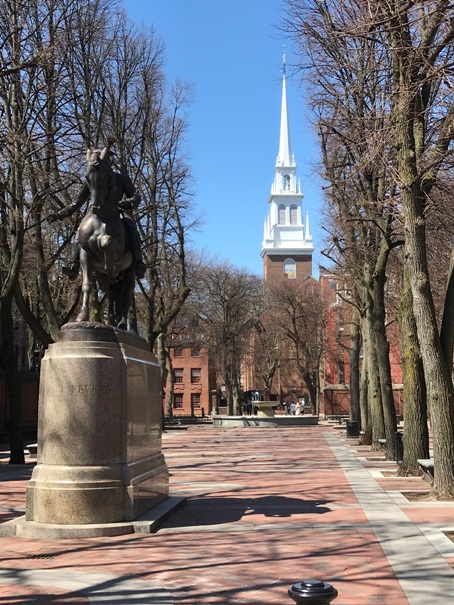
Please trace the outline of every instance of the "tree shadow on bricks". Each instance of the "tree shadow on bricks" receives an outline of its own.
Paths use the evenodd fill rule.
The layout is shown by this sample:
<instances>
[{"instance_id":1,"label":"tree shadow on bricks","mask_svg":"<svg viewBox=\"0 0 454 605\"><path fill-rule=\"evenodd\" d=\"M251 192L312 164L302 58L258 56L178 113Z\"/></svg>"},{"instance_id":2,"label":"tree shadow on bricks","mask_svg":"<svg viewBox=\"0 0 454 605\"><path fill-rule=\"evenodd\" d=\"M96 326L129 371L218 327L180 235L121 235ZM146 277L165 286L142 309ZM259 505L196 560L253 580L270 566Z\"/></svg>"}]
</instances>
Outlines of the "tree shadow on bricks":
<instances>
[{"instance_id":1,"label":"tree shadow on bricks","mask_svg":"<svg viewBox=\"0 0 454 605\"><path fill-rule=\"evenodd\" d=\"M252 515L257 515L272 518L288 518L293 515L308 514L321 514L329 512L331 509L324 505L328 504L330 500L306 500L278 495L253 498L209 497L204 498L196 497L188 499L184 507L176 513L160 527L165 528L174 528L201 525L214 525L237 522Z\"/></svg>"}]
</instances>

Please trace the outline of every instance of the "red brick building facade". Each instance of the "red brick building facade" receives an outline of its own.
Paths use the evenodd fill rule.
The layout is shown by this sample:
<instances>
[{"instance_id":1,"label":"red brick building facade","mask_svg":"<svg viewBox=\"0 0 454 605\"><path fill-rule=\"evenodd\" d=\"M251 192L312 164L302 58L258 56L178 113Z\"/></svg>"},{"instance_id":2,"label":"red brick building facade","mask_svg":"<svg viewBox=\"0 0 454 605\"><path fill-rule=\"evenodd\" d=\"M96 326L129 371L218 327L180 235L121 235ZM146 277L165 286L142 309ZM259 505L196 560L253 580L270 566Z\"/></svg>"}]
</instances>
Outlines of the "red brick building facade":
<instances>
[{"instance_id":1,"label":"red brick building facade","mask_svg":"<svg viewBox=\"0 0 454 605\"><path fill-rule=\"evenodd\" d=\"M284 255L280 254L272 255L269 254L265 256L263 261L264 277L265 281L276 281L281 279L285 274L284 265L286 261L290 259L294 261L294 269L295 267L294 279L302 280L311 275L312 271L312 254L297 254L296 253Z\"/></svg>"},{"instance_id":2,"label":"red brick building facade","mask_svg":"<svg viewBox=\"0 0 454 605\"><path fill-rule=\"evenodd\" d=\"M216 388L215 375L211 363L208 349L197 345L177 345L170 348L174 374L173 397L173 416L205 416L211 414L213 405L213 392Z\"/></svg>"},{"instance_id":3,"label":"red brick building facade","mask_svg":"<svg viewBox=\"0 0 454 605\"><path fill-rule=\"evenodd\" d=\"M342 279L335 275L327 273L320 276L320 285L322 297L325 302L325 326L323 360L320 370L320 414L327 416L337 416L349 414L350 400L349 383L350 379L348 354L349 350L352 307L345 298L346 293ZM394 399L397 415L402 414L402 373L400 351L399 335L397 322L391 322L388 327L387 334L390 347L390 360Z\"/></svg>"}]
</instances>

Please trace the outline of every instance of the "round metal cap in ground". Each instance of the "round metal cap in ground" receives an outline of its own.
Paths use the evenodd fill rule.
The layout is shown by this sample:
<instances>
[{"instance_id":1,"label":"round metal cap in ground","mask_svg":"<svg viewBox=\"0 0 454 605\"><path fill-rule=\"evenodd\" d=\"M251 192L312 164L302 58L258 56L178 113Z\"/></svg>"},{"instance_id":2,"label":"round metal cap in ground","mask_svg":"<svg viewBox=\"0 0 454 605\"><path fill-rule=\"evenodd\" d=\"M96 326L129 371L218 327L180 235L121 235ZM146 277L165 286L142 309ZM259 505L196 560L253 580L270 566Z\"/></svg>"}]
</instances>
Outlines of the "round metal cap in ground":
<instances>
[{"instance_id":1,"label":"round metal cap in ground","mask_svg":"<svg viewBox=\"0 0 454 605\"><path fill-rule=\"evenodd\" d=\"M297 605L327 605L333 601L338 595L338 591L331 585L315 579L311 579L309 580L304 580L293 585L288 591L289 596L294 600Z\"/></svg>"}]
</instances>

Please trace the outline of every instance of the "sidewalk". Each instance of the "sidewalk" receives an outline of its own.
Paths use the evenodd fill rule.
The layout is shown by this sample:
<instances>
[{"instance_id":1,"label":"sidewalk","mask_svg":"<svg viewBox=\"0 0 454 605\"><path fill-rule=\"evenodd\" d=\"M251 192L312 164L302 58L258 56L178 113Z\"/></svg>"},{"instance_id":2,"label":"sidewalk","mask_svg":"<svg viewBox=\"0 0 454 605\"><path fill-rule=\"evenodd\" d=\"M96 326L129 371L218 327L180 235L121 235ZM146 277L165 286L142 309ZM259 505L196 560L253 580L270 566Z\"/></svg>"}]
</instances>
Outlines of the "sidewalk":
<instances>
[{"instance_id":1,"label":"sidewalk","mask_svg":"<svg viewBox=\"0 0 454 605\"><path fill-rule=\"evenodd\" d=\"M454 601L454 545L440 529L454 531L454 502L409 503L401 492L428 490L428 485L418 478L400 478L381 474L397 469L395 462L385 462L382 453L372 453L353 439L345 439L345 431L322 425L317 427L224 429L211 426L192 426L186 431L170 431L163 435L163 448L170 473L171 494L188 497L187 503L153 534L132 534L118 537L45 541L0 537L0 604L64 604L179 605L230 604L253 605L292 605L286 590L302 579L320 579L333 585L340 593L334 605L443 605ZM12 467L2 464L0 468L0 522L24 513L25 490L32 467Z\"/></svg>"}]
</instances>

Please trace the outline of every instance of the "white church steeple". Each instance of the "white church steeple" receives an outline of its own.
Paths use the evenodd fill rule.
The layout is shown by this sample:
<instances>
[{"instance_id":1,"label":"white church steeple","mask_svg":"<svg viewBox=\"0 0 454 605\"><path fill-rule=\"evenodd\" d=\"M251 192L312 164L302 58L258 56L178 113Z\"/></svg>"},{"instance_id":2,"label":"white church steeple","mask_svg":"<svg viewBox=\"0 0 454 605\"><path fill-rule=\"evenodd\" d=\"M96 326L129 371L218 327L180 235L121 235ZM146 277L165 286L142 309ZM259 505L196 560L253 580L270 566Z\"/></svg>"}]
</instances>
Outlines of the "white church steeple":
<instances>
[{"instance_id":1,"label":"white church steeple","mask_svg":"<svg viewBox=\"0 0 454 605\"><path fill-rule=\"evenodd\" d=\"M290 136L288 118L287 100L286 91L286 79L285 54L283 57L283 68L282 91L281 117L280 132L280 137L279 152L276 163L276 166L287 166L294 165L294 157L291 151Z\"/></svg>"},{"instance_id":2,"label":"white church steeple","mask_svg":"<svg viewBox=\"0 0 454 605\"><path fill-rule=\"evenodd\" d=\"M289 277L305 277L311 273L311 256L313 251L312 240L309 229L309 219L307 215L305 226L302 217L302 202L303 196L300 190L300 184L297 180L295 159L291 149L287 101L285 55L283 59L282 94L279 147L278 155L276 160L274 180L271 187L271 194L269 200L270 207L265 223L261 255L265 264L265 280L267 276L267 266L277 262L282 262L283 273ZM305 267L306 275L298 275L298 263Z\"/></svg>"}]
</instances>

